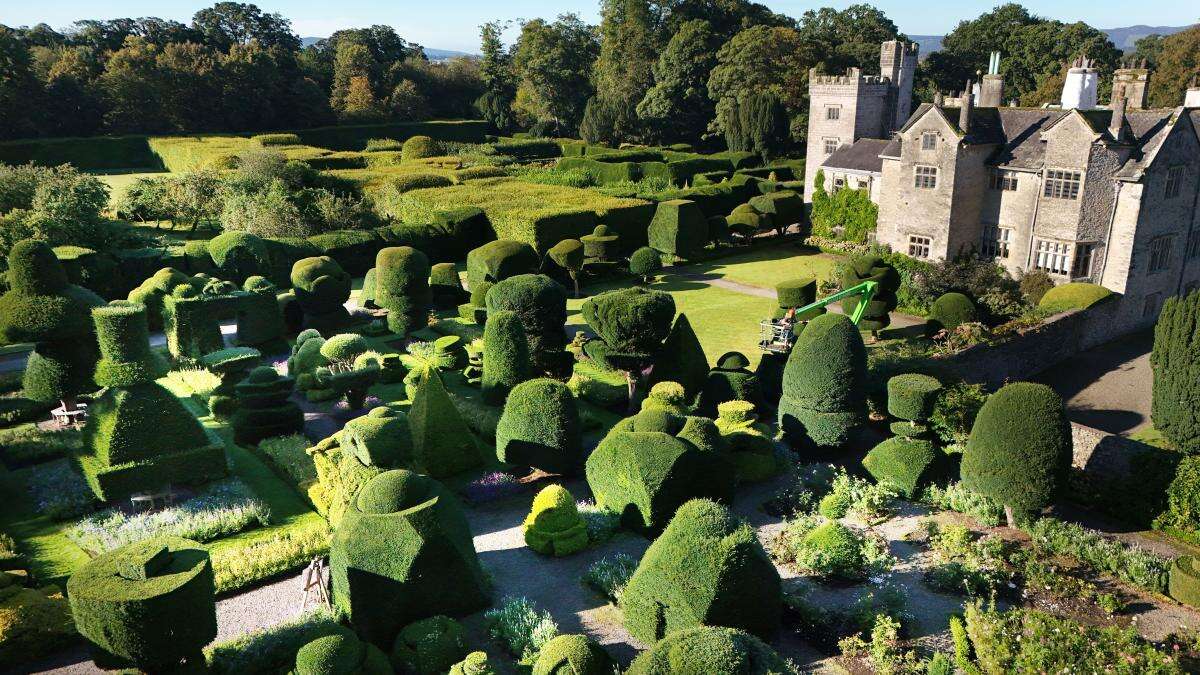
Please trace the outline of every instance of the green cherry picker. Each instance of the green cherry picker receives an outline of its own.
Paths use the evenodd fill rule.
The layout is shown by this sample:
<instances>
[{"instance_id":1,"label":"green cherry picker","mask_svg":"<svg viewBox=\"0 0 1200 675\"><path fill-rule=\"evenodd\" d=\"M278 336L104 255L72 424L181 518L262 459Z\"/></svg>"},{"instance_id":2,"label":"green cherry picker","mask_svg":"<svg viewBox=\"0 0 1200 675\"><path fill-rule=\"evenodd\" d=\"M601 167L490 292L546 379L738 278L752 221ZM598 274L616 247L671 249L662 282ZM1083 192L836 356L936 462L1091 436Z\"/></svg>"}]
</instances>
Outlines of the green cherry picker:
<instances>
[{"instance_id":1,"label":"green cherry picker","mask_svg":"<svg viewBox=\"0 0 1200 675\"><path fill-rule=\"evenodd\" d=\"M879 284L875 281L865 281L859 284L799 308L794 309L781 319L766 319L760 322L760 347L764 352L782 354L789 353L794 343L796 334L794 330L795 316L801 316L812 310L826 307L845 298L859 296L859 302L850 317L855 326L859 324L868 305L877 291Z\"/></svg>"}]
</instances>

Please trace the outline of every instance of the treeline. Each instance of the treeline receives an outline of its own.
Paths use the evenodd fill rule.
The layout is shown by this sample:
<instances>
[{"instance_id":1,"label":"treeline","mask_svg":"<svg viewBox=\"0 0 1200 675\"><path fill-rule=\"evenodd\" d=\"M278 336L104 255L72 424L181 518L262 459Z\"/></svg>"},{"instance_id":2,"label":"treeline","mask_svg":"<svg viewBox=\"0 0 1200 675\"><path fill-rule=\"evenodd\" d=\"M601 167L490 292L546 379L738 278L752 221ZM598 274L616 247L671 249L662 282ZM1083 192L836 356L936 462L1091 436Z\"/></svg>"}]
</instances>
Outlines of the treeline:
<instances>
[{"instance_id":1,"label":"treeline","mask_svg":"<svg viewBox=\"0 0 1200 675\"><path fill-rule=\"evenodd\" d=\"M303 47L285 17L265 12L251 4L222 2L196 13L190 24L156 18L79 21L61 33L42 23L29 29L0 26L0 138L136 133L212 132L302 128L338 123L473 117L475 100L483 91L476 61L464 58L436 64L427 61L422 46L408 42L387 25L339 31L309 47Z\"/></svg>"}]
</instances>

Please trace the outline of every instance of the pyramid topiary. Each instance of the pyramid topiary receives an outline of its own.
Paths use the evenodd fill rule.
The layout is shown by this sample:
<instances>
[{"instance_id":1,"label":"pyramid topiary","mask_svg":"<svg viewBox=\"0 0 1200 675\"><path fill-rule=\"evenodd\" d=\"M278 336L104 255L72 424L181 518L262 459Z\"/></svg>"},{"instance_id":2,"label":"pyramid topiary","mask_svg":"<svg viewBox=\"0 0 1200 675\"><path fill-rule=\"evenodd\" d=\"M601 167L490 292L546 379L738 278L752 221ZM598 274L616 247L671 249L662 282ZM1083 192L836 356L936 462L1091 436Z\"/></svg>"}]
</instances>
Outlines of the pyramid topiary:
<instances>
[{"instance_id":1,"label":"pyramid topiary","mask_svg":"<svg viewBox=\"0 0 1200 675\"><path fill-rule=\"evenodd\" d=\"M184 660L192 667L204 667L203 647L215 638L217 633L214 574L208 552L199 543L176 537L153 537L105 553L87 562L67 579L67 593L77 629L87 641L97 665L108 668L131 667L150 672L173 672Z\"/></svg>"},{"instance_id":2,"label":"pyramid topiary","mask_svg":"<svg viewBox=\"0 0 1200 675\"><path fill-rule=\"evenodd\" d=\"M438 615L414 622L401 629L394 642L391 653L391 663L396 672L417 675L441 675L447 672L467 654L465 630L459 622L449 617Z\"/></svg>"},{"instance_id":3,"label":"pyramid topiary","mask_svg":"<svg viewBox=\"0 0 1200 675\"><path fill-rule=\"evenodd\" d=\"M278 354L287 353L288 345L285 339L286 327L277 297L278 288L263 276L251 276L245 281L237 313L237 344L258 349L262 354Z\"/></svg>"},{"instance_id":4,"label":"pyramid topiary","mask_svg":"<svg viewBox=\"0 0 1200 675\"><path fill-rule=\"evenodd\" d=\"M235 442L245 444L255 444L264 439L302 432L304 425L304 416L299 407L289 399L295 384L294 378L280 375L270 366L262 366L255 369L241 382L234 386L237 408L231 419Z\"/></svg>"},{"instance_id":5,"label":"pyramid topiary","mask_svg":"<svg viewBox=\"0 0 1200 675\"><path fill-rule=\"evenodd\" d=\"M953 331L961 324L979 321L978 312L975 305L968 296L957 292L950 292L942 295L936 299L930 308L929 317L929 326L932 331L942 330Z\"/></svg>"},{"instance_id":6,"label":"pyramid topiary","mask_svg":"<svg viewBox=\"0 0 1200 675\"><path fill-rule=\"evenodd\" d=\"M485 401L494 405L502 404L511 389L531 376L532 367L524 328L520 317L512 311L498 311L489 315L484 331L484 344L481 387Z\"/></svg>"},{"instance_id":7,"label":"pyramid topiary","mask_svg":"<svg viewBox=\"0 0 1200 675\"><path fill-rule=\"evenodd\" d=\"M435 306L440 309L453 309L466 300L466 295L458 271L454 263L444 262L433 264L431 268L429 283L432 299Z\"/></svg>"},{"instance_id":8,"label":"pyramid topiary","mask_svg":"<svg viewBox=\"0 0 1200 675\"><path fill-rule=\"evenodd\" d=\"M575 397L563 382L542 378L519 383L509 394L496 429L496 452L500 462L522 466L529 466L550 473L569 475L577 473L582 457L582 429Z\"/></svg>"},{"instance_id":9,"label":"pyramid topiary","mask_svg":"<svg viewBox=\"0 0 1200 675\"><path fill-rule=\"evenodd\" d=\"M859 329L875 332L887 327L890 323L890 312L895 310L898 301L896 293L900 288L901 279L896 269L877 255L864 255L852 258L842 269L841 284L843 289L848 289L865 281L874 281L878 283L875 293L864 312L859 325ZM857 308L861 298L855 296L847 298L842 301L843 312L850 316Z\"/></svg>"},{"instance_id":10,"label":"pyramid topiary","mask_svg":"<svg viewBox=\"0 0 1200 675\"><path fill-rule=\"evenodd\" d=\"M459 503L447 489L436 480L404 470L392 470L377 475L361 487L335 531L331 545L330 562L333 601L338 611L345 613L358 632L373 643L387 644L396 636L401 627L431 614L460 616L477 611L488 603L485 578L474 549L470 528Z\"/></svg>"},{"instance_id":11,"label":"pyramid topiary","mask_svg":"<svg viewBox=\"0 0 1200 675\"><path fill-rule=\"evenodd\" d=\"M388 329L404 338L412 331L426 327L428 312L432 301L428 281L430 270L429 260L422 251L407 246L382 248L377 255L376 262L377 279L374 300L379 307L388 310Z\"/></svg>"},{"instance_id":12,"label":"pyramid topiary","mask_svg":"<svg viewBox=\"0 0 1200 675\"><path fill-rule=\"evenodd\" d=\"M587 547L589 542L586 522L579 513L574 498L568 490L556 483L542 489L535 498L530 512L524 521L523 528L524 539L529 548L544 555L565 556L582 550Z\"/></svg>"},{"instance_id":13,"label":"pyramid topiary","mask_svg":"<svg viewBox=\"0 0 1200 675\"><path fill-rule=\"evenodd\" d=\"M165 363L149 350L144 305L122 302L93 310L102 356L96 375L107 389L89 408L89 418L84 430L84 447L75 461L99 501L123 500L136 492L156 489L173 484L200 484L222 477L227 472L223 447L210 439L198 421L175 396L154 381L166 371Z\"/></svg>"},{"instance_id":14,"label":"pyramid topiary","mask_svg":"<svg viewBox=\"0 0 1200 675\"><path fill-rule=\"evenodd\" d=\"M413 440L412 465L418 471L437 478L453 475L479 465L481 461L476 442L436 371L430 371L418 387L409 411L409 421Z\"/></svg>"},{"instance_id":15,"label":"pyramid topiary","mask_svg":"<svg viewBox=\"0 0 1200 675\"><path fill-rule=\"evenodd\" d=\"M297 302L304 313L304 327L317 329L322 335L332 335L350 323L350 318L344 304L350 298L352 279L334 259L328 256L316 256L299 260L293 265L290 276Z\"/></svg>"},{"instance_id":16,"label":"pyramid topiary","mask_svg":"<svg viewBox=\"0 0 1200 675\"><path fill-rule=\"evenodd\" d=\"M620 602L626 627L633 636L645 643L652 643L672 633L702 625L718 625L741 629L764 637L778 629L782 610L780 577L752 528L740 521L725 507L708 500L696 499L682 505L661 535L650 545L626 587Z\"/></svg>"},{"instance_id":17,"label":"pyramid topiary","mask_svg":"<svg viewBox=\"0 0 1200 675\"><path fill-rule=\"evenodd\" d=\"M561 353L567 341L564 325L567 317L567 291L563 286L546 275L536 274L523 274L510 277L498 282L487 291L486 306L489 317L500 311L512 311L517 315L524 330L531 362L539 370L548 370L557 352Z\"/></svg>"},{"instance_id":18,"label":"pyramid topiary","mask_svg":"<svg viewBox=\"0 0 1200 675\"><path fill-rule=\"evenodd\" d=\"M703 626L672 633L635 658L626 675L679 675L685 673L704 673L708 675L780 675L791 672L790 666L769 646L754 635L733 628Z\"/></svg>"},{"instance_id":19,"label":"pyramid topiary","mask_svg":"<svg viewBox=\"0 0 1200 675\"><path fill-rule=\"evenodd\" d=\"M785 441L795 446L835 448L847 443L852 433L865 421L867 369L866 350L858 330L846 315L826 314L814 318L797 340L787 360L782 383L783 392L778 408L778 424Z\"/></svg>"},{"instance_id":20,"label":"pyramid topiary","mask_svg":"<svg viewBox=\"0 0 1200 675\"><path fill-rule=\"evenodd\" d=\"M1062 400L1054 390L1043 384L1018 382L1006 385L988 398L977 415L963 454L960 470L964 486L1005 505L1011 526L1015 512L1033 513L1051 504L1066 479L1071 464L1072 450L1071 432Z\"/></svg>"},{"instance_id":21,"label":"pyramid topiary","mask_svg":"<svg viewBox=\"0 0 1200 675\"><path fill-rule=\"evenodd\" d=\"M14 245L8 257L9 291L0 297L0 343L32 342L35 346L26 365L22 383L25 397L43 402L62 401L65 408L74 409L77 395L94 391L93 372L98 357L89 309L104 302L69 284L64 269L47 243L24 240Z\"/></svg>"},{"instance_id":22,"label":"pyramid topiary","mask_svg":"<svg viewBox=\"0 0 1200 675\"><path fill-rule=\"evenodd\" d=\"M777 474L782 469L781 462L776 458L775 445L768 426L759 422L755 413L755 405L748 401L734 400L721 403L718 407L718 416L715 423L724 440L726 448L736 468L738 480L747 482L763 480Z\"/></svg>"},{"instance_id":23,"label":"pyramid topiary","mask_svg":"<svg viewBox=\"0 0 1200 675\"><path fill-rule=\"evenodd\" d=\"M649 383L668 381L677 382L683 386L689 401L694 400L699 393L707 378L709 369L708 361L701 344L685 314L681 313L676 317L671 330L663 344L649 379Z\"/></svg>"},{"instance_id":24,"label":"pyramid topiary","mask_svg":"<svg viewBox=\"0 0 1200 675\"><path fill-rule=\"evenodd\" d=\"M318 638L306 644L296 652L294 675L392 675L393 671L387 657L377 646L361 640L353 634L337 634Z\"/></svg>"},{"instance_id":25,"label":"pyramid topiary","mask_svg":"<svg viewBox=\"0 0 1200 675\"><path fill-rule=\"evenodd\" d=\"M582 634L563 634L553 638L543 646L533 666L532 675L611 675L616 669L616 663L599 644Z\"/></svg>"},{"instance_id":26,"label":"pyramid topiary","mask_svg":"<svg viewBox=\"0 0 1200 675\"><path fill-rule=\"evenodd\" d=\"M748 369L750 362L744 355L738 352L728 352L719 359L716 366L707 375L699 396L696 409L697 414L712 418L716 418L718 404L728 401L741 400L752 402L757 408L763 404L764 396L758 376Z\"/></svg>"},{"instance_id":27,"label":"pyramid topiary","mask_svg":"<svg viewBox=\"0 0 1200 675\"><path fill-rule=\"evenodd\" d=\"M942 454L929 440L900 436L896 436L879 443L861 460L864 467L878 483L893 487L907 500L915 497L919 488L929 483L936 476Z\"/></svg>"}]
</instances>

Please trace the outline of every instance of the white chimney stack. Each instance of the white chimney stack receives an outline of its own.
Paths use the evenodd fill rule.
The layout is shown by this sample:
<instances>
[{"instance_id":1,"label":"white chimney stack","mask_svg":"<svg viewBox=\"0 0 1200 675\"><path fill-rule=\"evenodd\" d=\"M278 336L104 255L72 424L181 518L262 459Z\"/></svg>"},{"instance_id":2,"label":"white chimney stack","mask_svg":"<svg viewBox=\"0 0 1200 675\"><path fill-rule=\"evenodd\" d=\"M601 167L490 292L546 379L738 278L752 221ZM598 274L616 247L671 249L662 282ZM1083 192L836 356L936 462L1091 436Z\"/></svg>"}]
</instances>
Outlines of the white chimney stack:
<instances>
[{"instance_id":1,"label":"white chimney stack","mask_svg":"<svg viewBox=\"0 0 1200 675\"><path fill-rule=\"evenodd\" d=\"M1061 102L1062 108L1069 109L1089 110L1097 107L1098 95L1098 72L1093 66L1093 62L1084 57L1076 60L1068 71L1064 85Z\"/></svg>"},{"instance_id":2,"label":"white chimney stack","mask_svg":"<svg viewBox=\"0 0 1200 675\"><path fill-rule=\"evenodd\" d=\"M1185 95L1184 107L1189 108L1200 108L1200 85L1194 76Z\"/></svg>"}]
</instances>

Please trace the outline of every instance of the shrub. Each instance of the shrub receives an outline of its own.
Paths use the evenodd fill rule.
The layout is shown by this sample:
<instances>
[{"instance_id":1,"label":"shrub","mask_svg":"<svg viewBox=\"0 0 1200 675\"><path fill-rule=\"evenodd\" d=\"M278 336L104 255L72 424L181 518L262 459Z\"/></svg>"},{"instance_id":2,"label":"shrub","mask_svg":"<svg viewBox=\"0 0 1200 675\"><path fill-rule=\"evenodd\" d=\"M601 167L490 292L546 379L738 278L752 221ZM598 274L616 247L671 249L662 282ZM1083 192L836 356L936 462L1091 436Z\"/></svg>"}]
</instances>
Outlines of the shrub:
<instances>
[{"instance_id":1,"label":"shrub","mask_svg":"<svg viewBox=\"0 0 1200 675\"><path fill-rule=\"evenodd\" d=\"M898 302L897 292L901 284L901 277L894 266L875 255L853 257L842 269L841 285L844 290L867 281L875 281L878 285L859 322L860 330L878 331L890 325L890 312L896 309ZM848 315L853 313L861 301L860 297L851 297L842 301L843 311Z\"/></svg>"},{"instance_id":2,"label":"shrub","mask_svg":"<svg viewBox=\"0 0 1200 675\"><path fill-rule=\"evenodd\" d=\"M487 654L482 651L476 651L467 655L465 659L453 666L449 671L449 675L497 675L497 672L489 662Z\"/></svg>"},{"instance_id":3,"label":"shrub","mask_svg":"<svg viewBox=\"0 0 1200 675\"><path fill-rule=\"evenodd\" d=\"M246 281L243 289L246 293L240 296L240 307L237 313L237 345L254 348L264 354L278 354L287 352L290 348L284 337L286 330L283 314L279 305L276 285L261 276L250 276Z\"/></svg>"},{"instance_id":4,"label":"shrub","mask_svg":"<svg viewBox=\"0 0 1200 675\"><path fill-rule=\"evenodd\" d=\"M618 234L610 230L604 223L596 226L591 234L585 235L579 238L583 245L585 258L601 261L616 259L620 238Z\"/></svg>"},{"instance_id":5,"label":"shrub","mask_svg":"<svg viewBox=\"0 0 1200 675\"><path fill-rule=\"evenodd\" d=\"M290 276L297 302L304 313L305 328L313 328L324 334L331 335L348 323L349 317L344 305L351 295L352 279L333 258L326 255L301 259L293 265Z\"/></svg>"},{"instance_id":6,"label":"shrub","mask_svg":"<svg viewBox=\"0 0 1200 675\"><path fill-rule=\"evenodd\" d=\"M39 589L21 587L17 576L0 570L0 660L16 672L25 664L59 651L78 641L68 604L57 587L52 585Z\"/></svg>"},{"instance_id":7,"label":"shrub","mask_svg":"<svg viewBox=\"0 0 1200 675\"><path fill-rule=\"evenodd\" d=\"M205 650L209 672L218 675L233 675L243 673L259 673L282 672L289 670L294 664L297 651L306 644L321 637L352 634L350 629L339 624L331 611L320 606L296 618L266 629L257 629L232 639L209 646Z\"/></svg>"},{"instance_id":8,"label":"shrub","mask_svg":"<svg viewBox=\"0 0 1200 675\"><path fill-rule=\"evenodd\" d=\"M36 464L60 458L76 452L82 447L82 437L77 429L66 429L50 431L41 429L35 423L23 425L0 429L0 459L10 469Z\"/></svg>"},{"instance_id":9,"label":"shrub","mask_svg":"<svg viewBox=\"0 0 1200 675\"><path fill-rule=\"evenodd\" d=\"M958 382L947 385L936 399L933 412L930 417L930 426L940 441L946 444L960 444L966 442L978 411L988 396L981 385Z\"/></svg>"},{"instance_id":10,"label":"shrub","mask_svg":"<svg viewBox=\"0 0 1200 675\"><path fill-rule=\"evenodd\" d=\"M610 675L616 669L616 664L604 649L596 642L581 634L565 634L553 638L543 646L532 669L532 675Z\"/></svg>"},{"instance_id":11,"label":"shrub","mask_svg":"<svg viewBox=\"0 0 1200 675\"><path fill-rule=\"evenodd\" d=\"M523 664L532 664L546 644L559 634L558 626L548 612L539 610L532 602L523 597L506 597L499 607L488 610L485 615L489 636L505 645L506 649Z\"/></svg>"},{"instance_id":12,"label":"shrub","mask_svg":"<svg viewBox=\"0 0 1200 675\"><path fill-rule=\"evenodd\" d=\"M387 187L399 194L419 189L448 187L454 183L451 179L439 174L409 174L395 177L387 183Z\"/></svg>"},{"instance_id":13,"label":"shrub","mask_svg":"<svg viewBox=\"0 0 1200 675\"><path fill-rule=\"evenodd\" d=\"M1170 568L1168 592L1170 597L1184 604L1194 607L1200 607L1200 572L1196 568L1195 558L1186 555L1175 559Z\"/></svg>"},{"instance_id":14,"label":"shrub","mask_svg":"<svg viewBox=\"0 0 1200 675\"><path fill-rule=\"evenodd\" d=\"M772 648L755 636L735 628L702 626L670 634L636 657L626 675L671 675L682 672L703 672L712 675L772 675L789 672L790 667Z\"/></svg>"},{"instance_id":15,"label":"shrub","mask_svg":"<svg viewBox=\"0 0 1200 675\"><path fill-rule=\"evenodd\" d=\"M420 159L439 156L444 154L443 150L440 144L429 136L418 136L409 137L404 143L402 149L402 157L404 162L408 162Z\"/></svg>"},{"instance_id":16,"label":"shrub","mask_svg":"<svg viewBox=\"0 0 1200 675\"><path fill-rule=\"evenodd\" d=\"M468 288L471 293L471 304L484 307L486 295L491 286L512 276L536 272L541 261L531 246L525 243L510 240L498 239L470 251L467 255L467 272Z\"/></svg>"},{"instance_id":17,"label":"shrub","mask_svg":"<svg viewBox=\"0 0 1200 675\"><path fill-rule=\"evenodd\" d=\"M409 418L413 441L413 462L418 471L437 478L454 475L480 464L479 450L462 417L446 390L440 376L435 372L430 372L418 388L409 411Z\"/></svg>"},{"instance_id":18,"label":"shrub","mask_svg":"<svg viewBox=\"0 0 1200 675\"><path fill-rule=\"evenodd\" d=\"M804 221L804 205L802 197L795 192L788 190L783 190L753 197L749 201L750 206L761 214L769 215L773 225L782 236L790 226L795 225L800 226Z\"/></svg>"},{"instance_id":19,"label":"shrub","mask_svg":"<svg viewBox=\"0 0 1200 675\"><path fill-rule=\"evenodd\" d=\"M757 407L762 404L764 397L758 376L748 370L749 360L739 352L728 352L719 359L716 367L709 372L702 388L696 408L697 414L712 418L717 415L717 409L720 403L739 400L750 402Z\"/></svg>"},{"instance_id":20,"label":"shrub","mask_svg":"<svg viewBox=\"0 0 1200 675\"><path fill-rule=\"evenodd\" d=\"M817 279L813 277L802 277L783 281L776 285L776 291L778 306L781 310L796 309L812 304L816 300L817 286ZM795 316L797 321L809 320L814 316L825 312L824 307Z\"/></svg>"},{"instance_id":21,"label":"shrub","mask_svg":"<svg viewBox=\"0 0 1200 675\"><path fill-rule=\"evenodd\" d=\"M1113 295L1112 291L1100 285L1089 283L1067 283L1049 289L1037 303L1038 309L1051 314L1074 310L1085 309Z\"/></svg>"},{"instance_id":22,"label":"shrub","mask_svg":"<svg viewBox=\"0 0 1200 675\"><path fill-rule=\"evenodd\" d=\"M425 327L431 299L428 283L430 268L428 258L421 252L411 247L386 247L379 251L376 262L376 280L377 286L374 299L377 304L388 311L387 319L389 330L403 337L415 330Z\"/></svg>"},{"instance_id":23,"label":"shrub","mask_svg":"<svg viewBox=\"0 0 1200 675\"><path fill-rule=\"evenodd\" d=\"M304 425L303 413L295 403L289 400L295 384L294 378L280 375L270 366L262 366L253 370L243 381L233 387L238 406L231 419L235 442L246 444L256 444L264 439L302 432Z\"/></svg>"},{"instance_id":24,"label":"shrub","mask_svg":"<svg viewBox=\"0 0 1200 675\"><path fill-rule=\"evenodd\" d=\"M626 587L621 602L626 628L643 643L651 643L672 633L702 625L719 625L741 629L760 635L770 635L779 627L781 608L781 593L778 573L750 527L737 519L724 506L699 498L682 504L661 535L652 543Z\"/></svg>"},{"instance_id":25,"label":"shrub","mask_svg":"<svg viewBox=\"0 0 1200 675\"><path fill-rule=\"evenodd\" d=\"M464 299L465 294L459 274L454 263L436 263L431 266L429 284L432 299L434 306L440 309L452 309L461 303Z\"/></svg>"},{"instance_id":26,"label":"shrub","mask_svg":"<svg viewBox=\"0 0 1200 675\"><path fill-rule=\"evenodd\" d=\"M707 358L697 336L684 313L677 316L669 334L663 344L649 380L650 385L661 382L676 382L683 386L686 400L691 401L698 395L708 376L709 368Z\"/></svg>"},{"instance_id":27,"label":"shrub","mask_svg":"<svg viewBox=\"0 0 1200 675\"><path fill-rule=\"evenodd\" d=\"M164 671L185 659L191 664L203 664L202 650L217 634L213 569L207 551L197 543L182 538L163 537L148 539L96 557L71 575L67 583L67 593L77 629L88 641L99 665L131 664L142 670Z\"/></svg>"},{"instance_id":28,"label":"shrub","mask_svg":"<svg viewBox=\"0 0 1200 675\"><path fill-rule=\"evenodd\" d=\"M940 382L935 377L919 374L904 374L890 378L887 383L888 397L888 411L892 416L912 422L925 422L933 413L936 402L942 390Z\"/></svg>"},{"instance_id":29,"label":"shrub","mask_svg":"<svg viewBox=\"0 0 1200 675\"><path fill-rule=\"evenodd\" d=\"M532 367L523 325L519 316L512 311L497 311L489 315L484 331L484 341L482 387L485 400L494 405L502 403L512 388L530 377Z\"/></svg>"},{"instance_id":30,"label":"shrub","mask_svg":"<svg viewBox=\"0 0 1200 675\"><path fill-rule=\"evenodd\" d=\"M298 650L295 656L294 675L326 675L332 673L360 673L364 675L386 675L393 671L385 654L373 644L359 640L353 633L331 635L318 638L306 644Z\"/></svg>"},{"instance_id":31,"label":"shrub","mask_svg":"<svg viewBox=\"0 0 1200 675\"><path fill-rule=\"evenodd\" d=\"M643 283L651 283L656 273L663 268L661 254L656 250L648 246L644 246L634 251L630 258L629 269L631 274L641 279Z\"/></svg>"},{"instance_id":32,"label":"shrub","mask_svg":"<svg viewBox=\"0 0 1200 675\"><path fill-rule=\"evenodd\" d=\"M581 425L576 401L570 390L560 381L548 379L536 379L517 383L509 394L496 429L496 448L498 460L505 463L533 467L551 473L570 475L577 473L582 457Z\"/></svg>"},{"instance_id":33,"label":"shrub","mask_svg":"<svg viewBox=\"0 0 1200 675\"><path fill-rule=\"evenodd\" d=\"M453 619L439 615L420 620L406 626L399 632L392 647L391 658L392 667L398 672L411 673L415 675L440 675L447 672L450 668L467 654L466 637L463 626Z\"/></svg>"},{"instance_id":34,"label":"shrub","mask_svg":"<svg viewBox=\"0 0 1200 675\"><path fill-rule=\"evenodd\" d=\"M386 642L398 633L400 627L435 612L457 617L477 610L487 604L486 585L473 545L467 520L457 500L436 480L404 470L392 470L379 474L364 484L350 504L331 542L330 564L333 602L339 611L346 613L357 630L371 641Z\"/></svg>"},{"instance_id":35,"label":"shrub","mask_svg":"<svg viewBox=\"0 0 1200 675\"><path fill-rule=\"evenodd\" d=\"M778 405L779 425L785 440L794 445L834 448L842 446L849 440L851 433L864 422L866 414L866 350L857 328L844 315L824 314L812 320L797 340L787 361L783 376L783 394Z\"/></svg>"},{"instance_id":36,"label":"shrub","mask_svg":"<svg viewBox=\"0 0 1200 675\"><path fill-rule=\"evenodd\" d=\"M952 331L962 324L977 322L979 318L974 303L963 293L951 292L938 297L931 306L929 314L929 319L934 329L942 329Z\"/></svg>"},{"instance_id":37,"label":"shrub","mask_svg":"<svg viewBox=\"0 0 1200 675\"><path fill-rule=\"evenodd\" d=\"M583 243L577 239L564 239L554 246L547 252L547 256L557 267L566 272L573 282L575 298L580 296L579 283L579 276L584 266L585 260Z\"/></svg>"},{"instance_id":38,"label":"shrub","mask_svg":"<svg viewBox=\"0 0 1200 675\"><path fill-rule=\"evenodd\" d=\"M1029 303L1036 306L1050 289L1054 288L1055 284L1048 273L1043 270L1034 269L1020 275L1019 284L1020 291Z\"/></svg>"},{"instance_id":39,"label":"shrub","mask_svg":"<svg viewBox=\"0 0 1200 675\"><path fill-rule=\"evenodd\" d=\"M1187 295L1169 298L1164 304L1155 327L1154 343L1151 358L1153 382L1151 415L1154 426L1181 452L1192 454L1200 452L1200 382L1196 375L1199 361L1196 355L1200 347L1200 325L1195 318L1200 315L1200 293L1193 292Z\"/></svg>"},{"instance_id":40,"label":"shrub","mask_svg":"<svg viewBox=\"0 0 1200 675\"><path fill-rule=\"evenodd\" d=\"M890 568L894 561L887 552L887 543L873 535L866 537L835 520L821 522L821 518L803 517L787 523L779 538L776 554L782 556L786 562L794 562L802 572L822 577L830 577L850 581L857 581Z\"/></svg>"},{"instance_id":41,"label":"shrub","mask_svg":"<svg viewBox=\"0 0 1200 675\"><path fill-rule=\"evenodd\" d=\"M263 239L251 233L233 231L222 233L208 242L208 251L221 277L241 284L250 276L267 274L270 269L270 259L267 247Z\"/></svg>"},{"instance_id":42,"label":"shrub","mask_svg":"<svg viewBox=\"0 0 1200 675\"><path fill-rule=\"evenodd\" d=\"M1071 461L1071 433L1061 398L1049 386L1019 381L1005 386L989 397L977 416L964 452L960 469L965 487L990 497L1019 512L1037 512L1053 500L1066 477Z\"/></svg>"},{"instance_id":43,"label":"shrub","mask_svg":"<svg viewBox=\"0 0 1200 675\"><path fill-rule=\"evenodd\" d=\"M661 381L652 386L647 396L642 402L641 411L660 411L683 417L688 414L689 408L686 391L680 383L669 381ZM668 416L659 417L664 425L670 421ZM663 426L660 430L666 430L670 426Z\"/></svg>"},{"instance_id":44,"label":"shrub","mask_svg":"<svg viewBox=\"0 0 1200 675\"><path fill-rule=\"evenodd\" d=\"M263 146L274 146L301 145L302 143L298 135L291 133L271 133L269 134L259 134L251 137L251 140L256 141Z\"/></svg>"},{"instance_id":45,"label":"shrub","mask_svg":"<svg viewBox=\"0 0 1200 675\"><path fill-rule=\"evenodd\" d=\"M721 403L718 407L719 415L715 422L717 428L722 434L727 450L732 458L740 481L752 482L768 478L779 472L780 464L775 455L775 446L767 426L758 422L754 404L744 400L731 400Z\"/></svg>"},{"instance_id":46,"label":"shrub","mask_svg":"<svg viewBox=\"0 0 1200 675\"><path fill-rule=\"evenodd\" d=\"M629 580L638 566L638 560L625 553L618 553L600 559L591 565L582 577L582 581L604 597L615 603L619 603Z\"/></svg>"},{"instance_id":47,"label":"shrub","mask_svg":"<svg viewBox=\"0 0 1200 675\"><path fill-rule=\"evenodd\" d=\"M659 203L648 230L649 246L663 254L678 259L690 259L696 257L708 242L708 230L706 216L696 203L686 200L672 200Z\"/></svg>"},{"instance_id":48,"label":"shrub","mask_svg":"<svg viewBox=\"0 0 1200 675\"><path fill-rule=\"evenodd\" d=\"M555 354L560 353L567 342L564 326L567 316L567 292L563 286L549 277L539 274L521 274L499 281L486 292L486 306L490 316L503 311L510 311L514 313L523 329L528 348L529 359L537 370L549 370L555 362ZM487 341L485 337L485 358Z\"/></svg>"},{"instance_id":49,"label":"shrub","mask_svg":"<svg viewBox=\"0 0 1200 675\"><path fill-rule=\"evenodd\" d=\"M1135 544L1128 544L1118 539L1106 536L1099 532L1053 518L1039 518L1028 529L1029 535L1038 547L1054 555L1073 557L1100 572L1108 574L1136 587L1154 593L1166 593L1168 589L1168 570L1171 560Z\"/></svg>"},{"instance_id":50,"label":"shrub","mask_svg":"<svg viewBox=\"0 0 1200 675\"><path fill-rule=\"evenodd\" d=\"M675 303L671 294L640 288L627 288L602 293L585 300L580 311L584 319L611 351L619 354L650 355L657 353L668 333L675 315Z\"/></svg>"},{"instance_id":51,"label":"shrub","mask_svg":"<svg viewBox=\"0 0 1200 675\"><path fill-rule=\"evenodd\" d=\"M929 482L937 470L940 452L929 441L898 436L886 440L874 447L862 461L864 467L876 481L894 488L906 499L912 499L923 484Z\"/></svg>"},{"instance_id":52,"label":"shrub","mask_svg":"<svg viewBox=\"0 0 1200 675\"><path fill-rule=\"evenodd\" d=\"M560 485L552 484L541 490L535 498L531 510L523 523L523 534L527 546L535 551L544 555L565 556L580 551L587 547L589 540L586 523L580 515L572 495Z\"/></svg>"}]
</instances>

